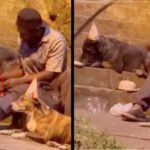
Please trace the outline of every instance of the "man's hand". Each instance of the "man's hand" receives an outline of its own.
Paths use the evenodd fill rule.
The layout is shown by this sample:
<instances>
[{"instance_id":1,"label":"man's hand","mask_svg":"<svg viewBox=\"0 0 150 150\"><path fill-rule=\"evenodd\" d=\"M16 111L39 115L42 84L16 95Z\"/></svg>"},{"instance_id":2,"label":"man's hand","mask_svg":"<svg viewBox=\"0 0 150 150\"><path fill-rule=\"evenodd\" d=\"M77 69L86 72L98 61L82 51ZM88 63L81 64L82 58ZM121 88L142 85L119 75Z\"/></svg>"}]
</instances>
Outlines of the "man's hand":
<instances>
[{"instance_id":1,"label":"man's hand","mask_svg":"<svg viewBox=\"0 0 150 150\"><path fill-rule=\"evenodd\" d=\"M20 84L20 80L16 78L11 78L13 79L4 80L6 81L1 81L1 84L0 91L2 91L15 86Z\"/></svg>"},{"instance_id":2,"label":"man's hand","mask_svg":"<svg viewBox=\"0 0 150 150\"><path fill-rule=\"evenodd\" d=\"M38 78L36 79L43 81L41 80L46 81L47 81L51 82L53 79L59 75L59 73L50 72L48 71L44 71L42 72L37 73L30 75L26 75L22 77L17 78L13 78L2 81L0 81L0 92L9 88L11 88L17 85L26 83L30 83L34 80L32 79Z\"/></svg>"}]
</instances>

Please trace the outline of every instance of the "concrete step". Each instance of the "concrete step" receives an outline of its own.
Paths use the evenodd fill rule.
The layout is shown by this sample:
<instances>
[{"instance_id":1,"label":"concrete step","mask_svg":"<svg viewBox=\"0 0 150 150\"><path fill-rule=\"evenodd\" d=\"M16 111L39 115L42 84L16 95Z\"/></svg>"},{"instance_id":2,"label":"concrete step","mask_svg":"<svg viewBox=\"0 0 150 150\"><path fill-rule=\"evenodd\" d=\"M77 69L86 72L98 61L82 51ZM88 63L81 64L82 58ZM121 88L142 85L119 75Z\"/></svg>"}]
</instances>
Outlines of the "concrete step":
<instances>
[{"instance_id":1,"label":"concrete step","mask_svg":"<svg viewBox=\"0 0 150 150\"><path fill-rule=\"evenodd\" d=\"M145 46L149 42L150 36L149 28L150 28L149 22L150 14L150 1L136 1L130 0L132 1L120 1L106 9L103 13L96 17L95 21L100 33L105 35L112 36L121 40L137 45L141 45ZM79 1L75 0L75 31L83 24L88 17L92 14L107 1L104 0L98 1L85 0ZM88 25L75 41L75 47L79 48L80 47L82 46L83 41L86 37L88 32L91 25Z\"/></svg>"},{"instance_id":2,"label":"concrete step","mask_svg":"<svg viewBox=\"0 0 150 150\"><path fill-rule=\"evenodd\" d=\"M108 112L112 106L118 103L126 104L128 103L132 103L135 99L136 92L135 94L135 92L131 93L130 93L123 91L111 89L105 88L101 88L89 86L79 85L75 84L75 99L74 104L76 109L83 109L83 108L87 110L87 111L94 112L99 112L103 111ZM150 109L145 113L148 115L150 115Z\"/></svg>"},{"instance_id":3,"label":"concrete step","mask_svg":"<svg viewBox=\"0 0 150 150\"><path fill-rule=\"evenodd\" d=\"M150 4L149 6L150 2L149 0L141 0L143 1L137 0L118 0L115 2L115 6L116 4L119 5L126 6L134 8L149 9L150 9ZM110 0L81 0L83 1L79 0L75 0L75 4L80 3L89 4L87 3L93 4L91 3L100 4L104 4L108 2Z\"/></svg>"},{"instance_id":4,"label":"concrete step","mask_svg":"<svg viewBox=\"0 0 150 150\"><path fill-rule=\"evenodd\" d=\"M122 36L108 35L104 34L104 36L106 36L110 37L115 38L122 41L135 45L144 46L148 43L148 40L144 39L138 39L127 37ZM75 48L81 48L85 39L88 37L88 33L86 32L81 32L75 40Z\"/></svg>"},{"instance_id":5,"label":"concrete step","mask_svg":"<svg viewBox=\"0 0 150 150\"><path fill-rule=\"evenodd\" d=\"M74 59L78 61L79 61L79 59L82 53L82 48L76 48L74 51Z\"/></svg>"},{"instance_id":6,"label":"concrete step","mask_svg":"<svg viewBox=\"0 0 150 150\"><path fill-rule=\"evenodd\" d=\"M125 103L132 102L134 98L135 93L128 93L123 91L111 89L104 88L98 87L87 86L81 85L75 85L75 106L76 108L80 108L89 107L89 103L92 103L96 109L99 109L108 111L110 108L112 106L117 103Z\"/></svg>"},{"instance_id":7,"label":"concrete step","mask_svg":"<svg viewBox=\"0 0 150 150\"><path fill-rule=\"evenodd\" d=\"M127 72L124 71L122 74L117 73L116 71L112 70L97 68L86 67L80 68L76 67L74 68L75 76L74 74L75 84L80 85L90 86L106 88L113 89L117 89L118 85L121 80L126 79L130 80L136 83L138 89L139 88L144 84L145 79L137 77L135 73Z\"/></svg>"},{"instance_id":8,"label":"concrete step","mask_svg":"<svg viewBox=\"0 0 150 150\"><path fill-rule=\"evenodd\" d=\"M150 37L150 31L149 33L150 25L148 24L141 23L127 22L118 21L115 19L110 19L106 17L107 18L95 18L95 22L97 27L100 34L113 35L117 37L125 37L125 38L129 37L135 39L149 39ZM75 31L89 18L88 16L80 15L75 15ZM83 31L88 33L90 29L91 25L90 23Z\"/></svg>"},{"instance_id":9,"label":"concrete step","mask_svg":"<svg viewBox=\"0 0 150 150\"><path fill-rule=\"evenodd\" d=\"M148 22L150 15L150 2L145 3L141 2L139 2L135 1L131 3L130 1L123 1L121 2L117 2L109 7L103 12L99 15L96 17L99 17L113 19L119 20L123 22L131 22L144 23L148 23ZM106 3L106 1L104 2L103 0L101 1L81 1L75 2L75 14L82 15L91 16L92 14ZM144 5L143 6L145 7L138 7L140 6Z\"/></svg>"}]
</instances>

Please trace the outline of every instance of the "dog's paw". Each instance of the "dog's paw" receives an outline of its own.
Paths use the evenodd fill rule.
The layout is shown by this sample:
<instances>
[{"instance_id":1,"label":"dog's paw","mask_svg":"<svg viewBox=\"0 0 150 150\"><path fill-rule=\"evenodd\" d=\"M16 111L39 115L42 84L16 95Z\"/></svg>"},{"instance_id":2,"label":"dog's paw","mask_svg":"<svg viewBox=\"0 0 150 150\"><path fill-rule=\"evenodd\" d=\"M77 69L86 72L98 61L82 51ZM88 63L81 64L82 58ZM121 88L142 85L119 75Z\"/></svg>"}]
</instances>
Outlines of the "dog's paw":
<instances>
[{"instance_id":1,"label":"dog's paw","mask_svg":"<svg viewBox=\"0 0 150 150\"><path fill-rule=\"evenodd\" d=\"M18 139L25 138L26 137L26 133L24 132L20 133L15 133L11 134L11 137L14 138Z\"/></svg>"},{"instance_id":2,"label":"dog's paw","mask_svg":"<svg viewBox=\"0 0 150 150\"><path fill-rule=\"evenodd\" d=\"M103 68L112 69L113 67L111 63L104 61L103 60L102 65Z\"/></svg>"},{"instance_id":3,"label":"dog's paw","mask_svg":"<svg viewBox=\"0 0 150 150\"><path fill-rule=\"evenodd\" d=\"M90 66L92 67L99 68L103 65L101 63L96 61L97 62L95 62Z\"/></svg>"},{"instance_id":4,"label":"dog's paw","mask_svg":"<svg viewBox=\"0 0 150 150\"><path fill-rule=\"evenodd\" d=\"M10 135L15 132L14 131L14 130L0 130L0 134L6 135Z\"/></svg>"},{"instance_id":5,"label":"dog's paw","mask_svg":"<svg viewBox=\"0 0 150 150\"><path fill-rule=\"evenodd\" d=\"M141 77L146 78L147 77L147 73L140 69L136 69L136 71L135 72L138 77Z\"/></svg>"},{"instance_id":6,"label":"dog's paw","mask_svg":"<svg viewBox=\"0 0 150 150\"><path fill-rule=\"evenodd\" d=\"M53 141L48 141L47 144L48 146L57 148L61 150L68 150L68 147L65 145L63 145Z\"/></svg>"},{"instance_id":7,"label":"dog's paw","mask_svg":"<svg viewBox=\"0 0 150 150\"><path fill-rule=\"evenodd\" d=\"M140 122L138 125L142 127L150 127L150 122Z\"/></svg>"},{"instance_id":8,"label":"dog's paw","mask_svg":"<svg viewBox=\"0 0 150 150\"><path fill-rule=\"evenodd\" d=\"M61 150L69 150L67 146L65 145L59 145L57 148Z\"/></svg>"},{"instance_id":9,"label":"dog's paw","mask_svg":"<svg viewBox=\"0 0 150 150\"><path fill-rule=\"evenodd\" d=\"M83 63L78 61L74 61L74 65L77 67L84 67L84 64Z\"/></svg>"}]
</instances>

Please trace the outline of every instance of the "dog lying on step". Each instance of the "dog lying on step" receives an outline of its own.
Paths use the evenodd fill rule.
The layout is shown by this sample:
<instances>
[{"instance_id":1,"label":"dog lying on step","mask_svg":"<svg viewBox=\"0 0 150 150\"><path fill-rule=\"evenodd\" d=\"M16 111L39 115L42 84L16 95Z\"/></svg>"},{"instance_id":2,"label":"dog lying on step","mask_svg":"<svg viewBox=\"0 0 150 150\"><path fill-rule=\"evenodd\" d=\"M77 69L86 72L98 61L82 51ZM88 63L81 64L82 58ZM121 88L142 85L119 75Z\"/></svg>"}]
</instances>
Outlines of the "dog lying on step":
<instances>
[{"instance_id":1,"label":"dog lying on step","mask_svg":"<svg viewBox=\"0 0 150 150\"><path fill-rule=\"evenodd\" d=\"M0 133L3 134L10 134L12 137L17 138L24 138L26 137L41 143L44 143L50 146L55 147L62 149L67 149L68 147L71 142L71 118L58 112L57 111L50 108L46 105L40 100L31 98L31 97L24 95L23 95L16 101L12 103L12 109L16 112L21 112L26 113L27 117L26 122L26 132L17 133L14 133L19 130L1 130Z\"/></svg>"},{"instance_id":2,"label":"dog lying on step","mask_svg":"<svg viewBox=\"0 0 150 150\"><path fill-rule=\"evenodd\" d=\"M80 58L80 60L85 66L96 67L112 68L118 72L120 73L123 71L135 72L137 68L137 70L142 68L144 71L144 67L147 67L142 65L146 64L145 63L145 60L147 56L147 49L145 48L132 45L118 40L117 39L104 36L99 36L98 40L85 39L84 43L82 48L83 52ZM102 63L105 62L104 64Z\"/></svg>"}]
</instances>

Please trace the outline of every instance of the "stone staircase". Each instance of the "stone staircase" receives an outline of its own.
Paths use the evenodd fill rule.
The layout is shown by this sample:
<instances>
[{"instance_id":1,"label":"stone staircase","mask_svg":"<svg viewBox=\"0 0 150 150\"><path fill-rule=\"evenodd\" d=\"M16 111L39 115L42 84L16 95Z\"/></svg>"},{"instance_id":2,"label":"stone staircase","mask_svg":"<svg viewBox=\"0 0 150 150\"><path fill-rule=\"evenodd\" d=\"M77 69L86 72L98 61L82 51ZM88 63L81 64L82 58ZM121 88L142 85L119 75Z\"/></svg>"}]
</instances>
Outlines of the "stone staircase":
<instances>
[{"instance_id":1,"label":"stone staircase","mask_svg":"<svg viewBox=\"0 0 150 150\"><path fill-rule=\"evenodd\" d=\"M121 40L131 43L139 45L145 45L145 43L149 42L150 37L150 33L149 29L150 27L149 23L150 13L150 1L146 0L143 2L131 0L132 1L120 1L107 8L104 12L100 14L95 18L95 22L97 26L100 33L109 36L115 37ZM108 1L104 0L81 0L83 1L76 0L74 8L75 8L75 19L74 17L75 24L75 28L74 26L75 32L87 19L90 16L94 13L103 5ZM75 41L75 44L76 48L80 48L83 42L83 41L87 34L91 25L90 23Z\"/></svg>"},{"instance_id":2,"label":"stone staircase","mask_svg":"<svg viewBox=\"0 0 150 150\"><path fill-rule=\"evenodd\" d=\"M121 91L117 89L119 81L124 80L122 79L127 79L135 82L137 86L137 88L140 88L144 82L144 79L140 78L137 77L134 73L124 72L121 74L119 74L112 70L92 68L87 67L83 68L77 68L75 67L75 93L75 106L78 107L85 107L89 102L93 105L101 105L100 107L104 107L102 108L97 108L97 106L95 107L98 109L102 109L107 110L113 105L120 102L123 103L132 102L134 98L135 94L136 93L131 93L123 91Z\"/></svg>"},{"instance_id":3,"label":"stone staircase","mask_svg":"<svg viewBox=\"0 0 150 150\"><path fill-rule=\"evenodd\" d=\"M138 88L140 88L144 82L144 79L137 77L134 73L126 72L119 74L112 70L91 68L86 67L84 68L79 68L75 67L75 107L88 107L89 100L97 108L99 104L101 108L107 110L114 104L118 102L129 102L133 101L135 93L128 93L123 91L117 90L118 82L123 79L127 79L135 82ZM128 2L121 2L121 1L113 5L103 12L103 13L96 17L95 22L98 28L99 32L104 35L113 37L130 43L139 45L143 45L147 42L150 37L150 26L148 25L147 18L150 13L150 5L148 6L149 1L143 3L132 1ZM100 1L92 0L94 1L88 0L84 0L80 1L76 0L75 3L75 33L79 27L86 21L88 17L96 11L99 7L103 5L106 1L102 0ZM79 60L79 58L82 52L81 49L83 42L87 35L91 24L89 24L79 35L75 40L75 53L74 51L75 60ZM143 26L143 34L141 30ZM142 25L141 27L140 22Z\"/></svg>"}]
</instances>

